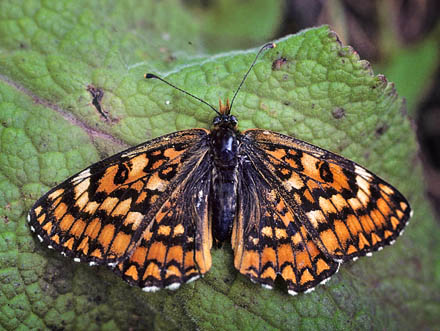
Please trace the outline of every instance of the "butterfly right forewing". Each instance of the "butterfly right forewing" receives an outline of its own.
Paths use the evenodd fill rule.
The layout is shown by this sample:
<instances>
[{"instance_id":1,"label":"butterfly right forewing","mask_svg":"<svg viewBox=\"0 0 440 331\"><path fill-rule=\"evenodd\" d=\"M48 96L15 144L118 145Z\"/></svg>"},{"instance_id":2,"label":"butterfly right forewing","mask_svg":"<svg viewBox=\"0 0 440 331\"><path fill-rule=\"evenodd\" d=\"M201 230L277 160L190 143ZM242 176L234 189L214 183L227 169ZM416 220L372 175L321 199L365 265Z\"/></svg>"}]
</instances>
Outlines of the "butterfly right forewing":
<instances>
[{"instance_id":1,"label":"butterfly right forewing","mask_svg":"<svg viewBox=\"0 0 440 331\"><path fill-rule=\"evenodd\" d=\"M278 183L279 191L289 205L295 209L296 216L305 227L315 242L325 253L336 261L341 262L369 254L393 242L402 231L410 218L411 210L407 201L400 192L378 177L364 168L349 160L330 152L291 137L268 131L255 129L244 132L250 142L247 146L250 157L260 161L268 176L274 183Z\"/></svg>"}]
</instances>

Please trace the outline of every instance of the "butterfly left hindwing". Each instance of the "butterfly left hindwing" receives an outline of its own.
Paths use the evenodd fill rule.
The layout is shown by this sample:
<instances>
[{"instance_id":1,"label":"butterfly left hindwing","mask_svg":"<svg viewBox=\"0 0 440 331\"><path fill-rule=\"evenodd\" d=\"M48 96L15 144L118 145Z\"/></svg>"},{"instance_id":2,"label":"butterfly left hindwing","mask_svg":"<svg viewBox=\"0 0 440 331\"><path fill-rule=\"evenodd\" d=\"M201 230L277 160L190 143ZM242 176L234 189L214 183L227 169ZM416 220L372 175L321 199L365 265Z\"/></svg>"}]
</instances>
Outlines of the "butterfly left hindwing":
<instances>
[{"instance_id":1,"label":"butterfly left hindwing","mask_svg":"<svg viewBox=\"0 0 440 331\"><path fill-rule=\"evenodd\" d=\"M70 178L51 190L38 200L30 211L28 218L31 228L44 243L77 261L85 261L91 264L107 264L113 266L119 264L117 270L127 279L149 289L154 289L185 281L208 270L210 266L210 255L209 250L212 240L208 231L207 204L205 198L193 194L209 187L210 172L206 172L206 163L202 162L207 151L207 131L202 129L193 129L170 134L132 148L95 164ZM182 199L189 199L197 204L197 208L184 205ZM196 180L202 175L206 177L205 183ZM136 275L133 269L132 264L136 267Z\"/></svg>"},{"instance_id":2,"label":"butterfly left hindwing","mask_svg":"<svg viewBox=\"0 0 440 331\"><path fill-rule=\"evenodd\" d=\"M162 206L150 222L143 234L141 240L130 257L120 262L115 269L128 283L141 287L145 291L155 291L161 288L177 289L182 283L194 280L208 271L211 266L211 258L210 251L212 244L211 224L209 216L208 199L211 180L211 169L205 152L192 155L195 164L190 163L193 170L180 181L178 185L167 199L163 202Z\"/></svg>"}]
</instances>

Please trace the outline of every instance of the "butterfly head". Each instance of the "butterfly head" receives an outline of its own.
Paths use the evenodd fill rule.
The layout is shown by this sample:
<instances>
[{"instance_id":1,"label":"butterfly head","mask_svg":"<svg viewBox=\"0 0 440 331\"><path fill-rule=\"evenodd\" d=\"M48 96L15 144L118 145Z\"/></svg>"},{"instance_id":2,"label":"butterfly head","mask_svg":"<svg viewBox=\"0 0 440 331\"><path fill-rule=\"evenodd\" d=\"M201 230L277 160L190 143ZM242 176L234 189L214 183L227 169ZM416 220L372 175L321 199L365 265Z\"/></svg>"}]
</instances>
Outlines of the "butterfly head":
<instances>
[{"instance_id":1,"label":"butterfly head","mask_svg":"<svg viewBox=\"0 0 440 331\"><path fill-rule=\"evenodd\" d=\"M236 117L228 114L229 115L222 115L216 116L213 120L213 126L216 128L224 127L235 128L238 122Z\"/></svg>"},{"instance_id":2,"label":"butterfly head","mask_svg":"<svg viewBox=\"0 0 440 331\"><path fill-rule=\"evenodd\" d=\"M232 115L230 115L230 106L229 99L227 99L226 104L222 104L221 100L219 100L219 109L218 111L219 115L214 118L212 123L214 127L215 128L226 127L230 128L235 129L236 126L238 122L236 117Z\"/></svg>"}]
</instances>

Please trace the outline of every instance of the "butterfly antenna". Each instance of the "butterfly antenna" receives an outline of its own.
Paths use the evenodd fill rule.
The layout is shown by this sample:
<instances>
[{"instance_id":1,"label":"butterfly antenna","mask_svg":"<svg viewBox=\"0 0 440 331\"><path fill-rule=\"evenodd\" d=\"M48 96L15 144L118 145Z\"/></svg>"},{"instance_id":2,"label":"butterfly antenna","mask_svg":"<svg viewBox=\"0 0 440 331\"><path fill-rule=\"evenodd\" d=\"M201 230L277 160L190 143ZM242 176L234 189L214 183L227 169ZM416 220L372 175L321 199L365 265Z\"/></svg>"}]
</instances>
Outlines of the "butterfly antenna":
<instances>
[{"instance_id":1,"label":"butterfly antenna","mask_svg":"<svg viewBox=\"0 0 440 331\"><path fill-rule=\"evenodd\" d=\"M232 109L233 104L236 97L239 91L247 78L248 75L255 64L258 58L263 51L267 49L275 48L277 44L273 43L267 43L260 49L255 58L253 62L247 72L244 76L232 99L230 106L230 109Z\"/></svg>"},{"instance_id":2,"label":"butterfly antenna","mask_svg":"<svg viewBox=\"0 0 440 331\"><path fill-rule=\"evenodd\" d=\"M215 112L219 115L221 115L219 111L213 107L213 106L202 99L178 87L172 84L158 76L154 74L150 73L147 73L143 76L147 79L157 79L180 91L192 97L208 106Z\"/></svg>"}]
</instances>

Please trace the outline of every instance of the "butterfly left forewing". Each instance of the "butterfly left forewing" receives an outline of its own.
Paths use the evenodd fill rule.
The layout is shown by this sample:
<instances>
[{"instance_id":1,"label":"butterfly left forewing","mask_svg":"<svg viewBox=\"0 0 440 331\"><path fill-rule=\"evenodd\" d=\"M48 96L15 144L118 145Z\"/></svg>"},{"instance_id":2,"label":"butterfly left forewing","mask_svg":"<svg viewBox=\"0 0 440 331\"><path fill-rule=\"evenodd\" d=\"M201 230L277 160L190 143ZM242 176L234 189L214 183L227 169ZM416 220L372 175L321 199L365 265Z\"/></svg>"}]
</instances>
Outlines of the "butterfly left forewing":
<instances>
[{"instance_id":1,"label":"butterfly left forewing","mask_svg":"<svg viewBox=\"0 0 440 331\"><path fill-rule=\"evenodd\" d=\"M28 218L31 229L37 234L38 238L52 248L79 261L86 261L92 264L116 264L131 254L151 221L163 203L178 185L178 178L191 154L207 136L207 131L201 129L182 131L164 136L124 151L97 163L70 178L47 193L37 201L30 211Z\"/></svg>"},{"instance_id":2,"label":"butterfly left forewing","mask_svg":"<svg viewBox=\"0 0 440 331\"><path fill-rule=\"evenodd\" d=\"M260 161L260 166L267 170L267 176L271 177L288 204L294 208L296 217L304 225L319 248L336 261L346 261L359 256L368 255L388 244L392 244L409 220L411 210L407 201L397 190L372 173L355 163L337 155L291 137L264 130L248 130L244 134L248 143L247 152L251 157Z\"/></svg>"}]
</instances>

